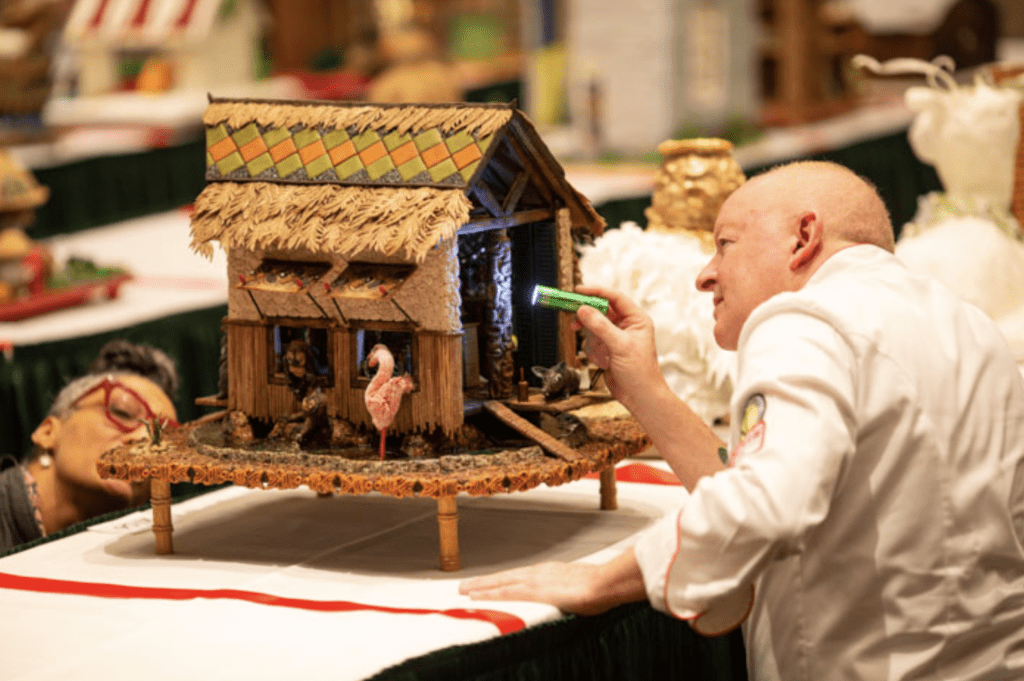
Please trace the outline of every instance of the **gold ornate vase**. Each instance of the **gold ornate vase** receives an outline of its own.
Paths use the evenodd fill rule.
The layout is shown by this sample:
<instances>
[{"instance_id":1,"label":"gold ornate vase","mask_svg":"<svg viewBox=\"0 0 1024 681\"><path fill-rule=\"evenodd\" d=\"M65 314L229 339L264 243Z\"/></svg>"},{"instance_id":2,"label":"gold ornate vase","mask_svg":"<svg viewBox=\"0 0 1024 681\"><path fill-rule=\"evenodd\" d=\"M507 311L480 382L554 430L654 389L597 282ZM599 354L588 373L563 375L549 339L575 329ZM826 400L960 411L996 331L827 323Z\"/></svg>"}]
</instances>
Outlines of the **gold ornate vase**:
<instances>
[{"instance_id":1,"label":"gold ornate vase","mask_svg":"<svg viewBox=\"0 0 1024 681\"><path fill-rule=\"evenodd\" d=\"M732 154L733 145L727 140L715 138L695 138L682 140L668 140L658 145L658 151L663 157L662 165L656 175L651 207L645 210L649 230L672 233L687 233L699 238L706 250L713 250L713 231L715 219L724 200L746 180L745 175Z\"/></svg>"}]
</instances>

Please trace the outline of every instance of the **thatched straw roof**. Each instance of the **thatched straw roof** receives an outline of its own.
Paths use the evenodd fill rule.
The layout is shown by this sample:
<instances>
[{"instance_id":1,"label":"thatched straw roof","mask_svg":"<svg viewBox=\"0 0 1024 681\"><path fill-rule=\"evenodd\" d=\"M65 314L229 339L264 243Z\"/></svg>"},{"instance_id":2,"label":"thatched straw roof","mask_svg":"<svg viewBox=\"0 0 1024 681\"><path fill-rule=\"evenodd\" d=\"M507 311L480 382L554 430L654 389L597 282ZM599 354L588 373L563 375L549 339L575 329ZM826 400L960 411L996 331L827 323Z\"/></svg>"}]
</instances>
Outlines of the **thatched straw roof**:
<instances>
[{"instance_id":1,"label":"thatched straw roof","mask_svg":"<svg viewBox=\"0 0 1024 681\"><path fill-rule=\"evenodd\" d=\"M193 248L209 255L213 239L226 247L302 249L347 254L366 248L421 260L441 238L454 236L469 220L474 201L481 200L474 188L487 182L489 192L512 190L506 179L526 169L530 184L512 203L554 210L562 204L570 209L574 224L599 233L604 224L591 205L566 182L564 171L525 116L511 105L481 104L391 104L213 99L205 112L207 189L198 197L193 223ZM492 205L488 213L501 217Z\"/></svg>"},{"instance_id":2,"label":"thatched straw roof","mask_svg":"<svg viewBox=\"0 0 1024 681\"><path fill-rule=\"evenodd\" d=\"M222 182L209 184L197 198L192 222L192 249L211 258L213 251L210 242L218 239L224 248L237 247L252 249L307 249L315 252L353 254L369 248L387 255L399 254L419 262L441 240L454 238L460 226L468 221L471 205L462 190L425 187L356 187L333 185L303 185Z\"/></svg>"},{"instance_id":3,"label":"thatched straw roof","mask_svg":"<svg viewBox=\"0 0 1024 681\"><path fill-rule=\"evenodd\" d=\"M204 114L203 121L206 126L214 126L225 123L232 128L239 129L253 122L260 126L290 128L294 126L311 127L316 126L326 129L346 129L354 126L359 133L368 130L396 130L400 135L436 128L447 134L464 130L481 137L495 133L511 119L513 108L503 105L448 104L441 106L406 104L392 105L339 102L292 102L213 99Z\"/></svg>"},{"instance_id":4,"label":"thatched straw roof","mask_svg":"<svg viewBox=\"0 0 1024 681\"><path fill-rule=\"evenodd\" d=\"M503 105L430 105L422 104L388 105L342 102L300 102L253 100L213 100L205 112L208 181L330 183L371 186L465 186L478 169L490 146L514 115L513 108Z\"/></svg>"}]
</instances>

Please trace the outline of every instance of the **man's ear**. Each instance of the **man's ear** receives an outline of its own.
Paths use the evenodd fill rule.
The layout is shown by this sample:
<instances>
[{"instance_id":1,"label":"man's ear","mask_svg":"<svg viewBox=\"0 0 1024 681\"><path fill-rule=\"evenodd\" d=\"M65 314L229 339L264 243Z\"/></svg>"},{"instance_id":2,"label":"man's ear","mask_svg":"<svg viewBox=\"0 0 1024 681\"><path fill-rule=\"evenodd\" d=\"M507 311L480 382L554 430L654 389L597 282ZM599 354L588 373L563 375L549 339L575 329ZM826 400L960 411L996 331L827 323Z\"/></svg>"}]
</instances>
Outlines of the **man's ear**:
<instances>
[{"instance_id":1,"label":"man's ear","mask_svg":"<svg viewBox=\"0 0 1024 681\"><path fill-rule=\"evenodd\" d=\"M800 215L789 263L790 270L795 272L813 262L822 249L823 243L823 232L824 228L820 217L814 212L807 212Z\"/></svg>"},{"instance_id":2,"label":"man's ear","mask_svg":"<svg viewBox=\"0 0 1024 681\"><path fill-rule=\"evenodd\" d=\"M31 441L37 446L45 450L54 450L59 438L61 423L56 416L47 416L33 432L31 436Z\"/></svg>"}]
</instances>

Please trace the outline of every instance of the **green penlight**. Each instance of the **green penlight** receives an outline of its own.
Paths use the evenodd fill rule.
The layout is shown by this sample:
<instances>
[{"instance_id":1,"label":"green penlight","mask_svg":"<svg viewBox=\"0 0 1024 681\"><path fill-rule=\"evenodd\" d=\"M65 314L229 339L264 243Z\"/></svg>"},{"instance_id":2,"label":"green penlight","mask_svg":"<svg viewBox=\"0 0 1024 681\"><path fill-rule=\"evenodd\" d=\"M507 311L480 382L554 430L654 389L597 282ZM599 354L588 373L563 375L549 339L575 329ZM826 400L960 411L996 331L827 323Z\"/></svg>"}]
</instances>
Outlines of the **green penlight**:
<instances>
[{"instance_id":1,"label":"green penlight","mask_svg":"<svg viewBox=\"0 0 1024 681\"><path fill-rule=\"evenodd\" d=\"M551 309L557 309L570 312L575 312L583 305L588 305L597 309L607 316L610 303L607 299L595 296L590 296L541 285L536 285L532 295L532 304Z\"/></svg>"}]
</instances>

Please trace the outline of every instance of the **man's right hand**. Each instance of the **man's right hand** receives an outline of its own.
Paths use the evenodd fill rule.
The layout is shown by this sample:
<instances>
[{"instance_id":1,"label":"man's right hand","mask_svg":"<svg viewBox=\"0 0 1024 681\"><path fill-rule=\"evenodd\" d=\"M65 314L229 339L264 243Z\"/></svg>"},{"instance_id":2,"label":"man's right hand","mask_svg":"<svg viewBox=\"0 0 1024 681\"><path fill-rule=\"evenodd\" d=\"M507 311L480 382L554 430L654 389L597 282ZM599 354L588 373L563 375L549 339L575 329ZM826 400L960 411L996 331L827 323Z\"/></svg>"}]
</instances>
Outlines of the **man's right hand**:
<instances>
[{"instance_id":1,"label":"man's right hand","mask_svg":"<svg viewBox=\"0 0 1024 681\"><path fill-rule=\"evenodd\" d=\"M628 410L647 433L661 456L671 467L685 487L691 491L701 477L720 471L723 465L718 452L723 443L707 424L672 391L661 373L655 341L653 320L637 305L622 293L606 289L580 286L576 289L582 294L603 296L610 301L608 316L589 306L583 306L576 312L576 321L588 332L584 347L589 360L605 370L605 380L613 396Z\"/></svg>"},{"instance_id":2,"label":"man's right hand","mask_svg":"<svg viewBox=\"0 0 1024 681\"><path fill-rule=\"evenodd\" d=\"M645 397L654 393L654 389L665 382L658 363L653 321L640 307L620 292L597 287L579 286L577 292L605 297L610 303L607 317L589 306L582 306L576 315L577 322L588 332L584 347L588 360L605 370L605 380L613 396L631 412L642 403Z\"/></svg>"}]
</instances>

